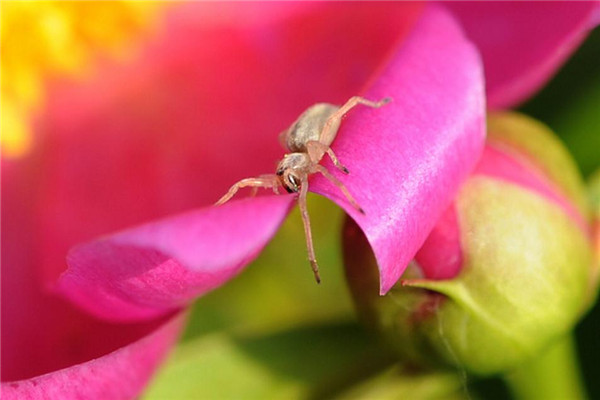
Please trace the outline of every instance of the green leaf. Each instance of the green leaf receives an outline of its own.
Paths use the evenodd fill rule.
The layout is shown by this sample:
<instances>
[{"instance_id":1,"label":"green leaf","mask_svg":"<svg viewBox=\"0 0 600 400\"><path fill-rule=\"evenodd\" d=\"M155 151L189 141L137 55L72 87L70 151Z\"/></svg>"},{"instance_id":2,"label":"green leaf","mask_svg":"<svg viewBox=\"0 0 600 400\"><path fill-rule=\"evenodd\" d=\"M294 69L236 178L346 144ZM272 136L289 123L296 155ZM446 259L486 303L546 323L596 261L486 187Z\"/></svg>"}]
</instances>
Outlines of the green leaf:
<instances>
[{"instance_id":1,"label":"green leaf","mask_svg":"<svg viewBox=\"0 0 600 400\"><path fill-rule=\"evenodd\" d=\"M390 363L379 347L355 323L322 327L301 328L274 334L255 336L243 336L218 333L203 336L180 345L153 381L143 398L147 400L156 399L263 399L328 398L359 380L372 374Z\"/></svg>"},{"instance_id":2,"label":"green leaf","mask_svg":"<svg viewBox=\"0 0 600 400\"><path fill-rule=\"evenodd\" d=\"M395 366L379 374L358 384L336 397L340 400L377 399L450 400L467 399L471 398L469 391L457 374L448 372L410 373L408 369L399 366Z\"/></svg>"}]
</instances>

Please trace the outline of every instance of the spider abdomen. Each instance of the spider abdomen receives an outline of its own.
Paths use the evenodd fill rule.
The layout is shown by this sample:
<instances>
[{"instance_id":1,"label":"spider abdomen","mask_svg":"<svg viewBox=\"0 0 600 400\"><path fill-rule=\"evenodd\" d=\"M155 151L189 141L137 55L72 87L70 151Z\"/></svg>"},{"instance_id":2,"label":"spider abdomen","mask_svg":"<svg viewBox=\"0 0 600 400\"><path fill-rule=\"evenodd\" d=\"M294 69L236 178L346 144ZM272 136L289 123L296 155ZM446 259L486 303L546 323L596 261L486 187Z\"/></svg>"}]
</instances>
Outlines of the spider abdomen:
<instances>
[{"instance_id":1,"label":"spider abdomen","mask_svg":"<svg viewBox=\"0 0 600 400\"><path fill-rule=\"evenodd\" d=\"M320 141L320 136L327 121L331 115L339 109L339 106L327 103L318 103L308 108L290 127L285 133L284 143L289 151L294 152L306 152L306 144L310 141ZM339 129L339 120L331 126L332 131L335 132ZM331 142L322 144L329 146Z\"/></svg>"}]
</instances>

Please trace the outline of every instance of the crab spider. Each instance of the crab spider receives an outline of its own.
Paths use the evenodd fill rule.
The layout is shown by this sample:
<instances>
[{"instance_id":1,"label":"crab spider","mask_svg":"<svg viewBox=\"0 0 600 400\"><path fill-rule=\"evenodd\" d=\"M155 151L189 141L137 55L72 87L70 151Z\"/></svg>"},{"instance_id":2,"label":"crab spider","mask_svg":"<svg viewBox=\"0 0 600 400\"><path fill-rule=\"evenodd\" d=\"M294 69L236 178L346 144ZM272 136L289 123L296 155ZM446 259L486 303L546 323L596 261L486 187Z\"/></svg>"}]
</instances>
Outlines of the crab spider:
<instances>
[{"instance_id":1,"label":"crab spider","mask_svg":"<svg viewBox=\"0 0 600 400\"><path fill-rule=\"evenodd\" d=\"M308 176L318 172L338 187L354 208L364 214L364 212L345 186L323 166L319 164L323 157L327 154L335 166L345 174L349 173L348 169L340 162L330 146L334 140L338 132L342 117L354 107L360 104L374 108L378 108L388 103L392 99L386 98L376 102L357 96L353 96L342 107L326 103L318 103L308 108L288 129L281 133L280 140L285 148L289 151L279 163L275 174L262 175L258 177L243 179L233 185L225 195L214 204L221 205L231 199L240 188L252 187L254 193L259 187L272 189L278 195L280 185L289 193L298 193L298 200L305 232L309 259L316 281L320 283L319 269L314 252L310 223L306 202L306 198L308 190Z\"/></svg>"}]
</instances>

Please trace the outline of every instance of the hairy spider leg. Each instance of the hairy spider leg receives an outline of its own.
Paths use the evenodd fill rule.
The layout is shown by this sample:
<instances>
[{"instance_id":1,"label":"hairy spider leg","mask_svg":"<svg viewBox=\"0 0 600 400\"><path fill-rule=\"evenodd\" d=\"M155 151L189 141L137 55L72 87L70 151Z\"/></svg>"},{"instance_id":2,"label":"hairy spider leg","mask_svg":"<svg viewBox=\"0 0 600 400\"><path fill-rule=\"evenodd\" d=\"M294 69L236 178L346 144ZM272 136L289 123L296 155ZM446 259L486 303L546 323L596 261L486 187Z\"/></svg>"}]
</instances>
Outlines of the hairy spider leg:
<instances>
[{"instance_id":1,"label":"hairy spider leg","mask_svg":"<svg viewBox=\"0 0 600 400\"><path fill-rule=\"evenodd\" d=\"M214 204L217 206L222 205L232 198L235 194L240 188L248 187L257 188L261 187L266 188L272 188L275 194L279 194L278 187L280 183L278 176L274 174L270 174L268 175L261 175L260 177L243 179L233 185L225 195Z\"/></svg>"},{"instance_id":2,"label":"hairy spider leg","mask_svg":"<svg viewBox=\"0 0 600 400\"><path fill-rule=\"evenodd\" d=\"M323 157L325 153L327 153L336 167L345 174L349 173L348 169L341 163L333 151L330 147L318 141L311 141L313 140L307 142L306 146L307 152L313 164L318 164Z\"/></svg>"},{"instance_id":3,"label":"hairy spider leg","mask_svg":"<svg viewBox=\"0 0 600 400\"><path fill-rule=\"evenodd\" d=\"M313 272L317 283L320 283L321 281L319 273L319 268L316 259L313 244L310 221L308 212L307 207L307 201L306 201L308 189L308 182L307 178L304 178L301 183L300 192L298 199L298 202L301 214L304 227L306 241L309 259L311 266Z\"/></svg>"},{"instance_id":4,"label":"hairy spider leg","mask_svg":"<svg viewBox=\"0 0 600 400\"><path fill-rule=\"evenodd\" d=\"M320 136L319 142L324 143L331 143L338 132L332 130L331 128L334 122L339 120L354 107L360 104L374 108L378 108L390 102L391 98L387 97L377 102L372 101L359 96L353 96L335 112L330 116L325 124Z\"/></svg>"},{"instance_id":5,"label":"hairy spider leg","mask_svg":"<svg viewBox=\"0 0 600 400\"><path fill-rule=\"evenodd\" d=\"M365 214L364 210L360 206L350 193L343 183L330 173L326 168L318 164L313 167L315 171L319 172L324 176L342 191L342 192L353 207L362 214Z\"/></svg>"}]
</instances>

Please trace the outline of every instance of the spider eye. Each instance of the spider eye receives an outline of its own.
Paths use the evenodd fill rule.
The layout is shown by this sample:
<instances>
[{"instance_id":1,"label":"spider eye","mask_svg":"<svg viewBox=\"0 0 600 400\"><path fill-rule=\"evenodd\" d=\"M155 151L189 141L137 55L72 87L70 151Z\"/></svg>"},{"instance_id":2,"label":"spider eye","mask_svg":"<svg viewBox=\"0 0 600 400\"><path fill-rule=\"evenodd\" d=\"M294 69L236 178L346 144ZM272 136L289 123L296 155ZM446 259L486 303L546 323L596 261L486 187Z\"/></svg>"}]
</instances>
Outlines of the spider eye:
<instances>
[{"instance_id":1,"label":"spider eye","mask_svg":"<svg viewBox=\"0 0 600 400\"><path fill-rule=\"evenodd\" d=\"M288 174L288 180L289 184L285 186L292 192L298 192L299 188L299 183L296 177L295 176L290 174L289 176Z\"/></svg>"}]
</instances>

